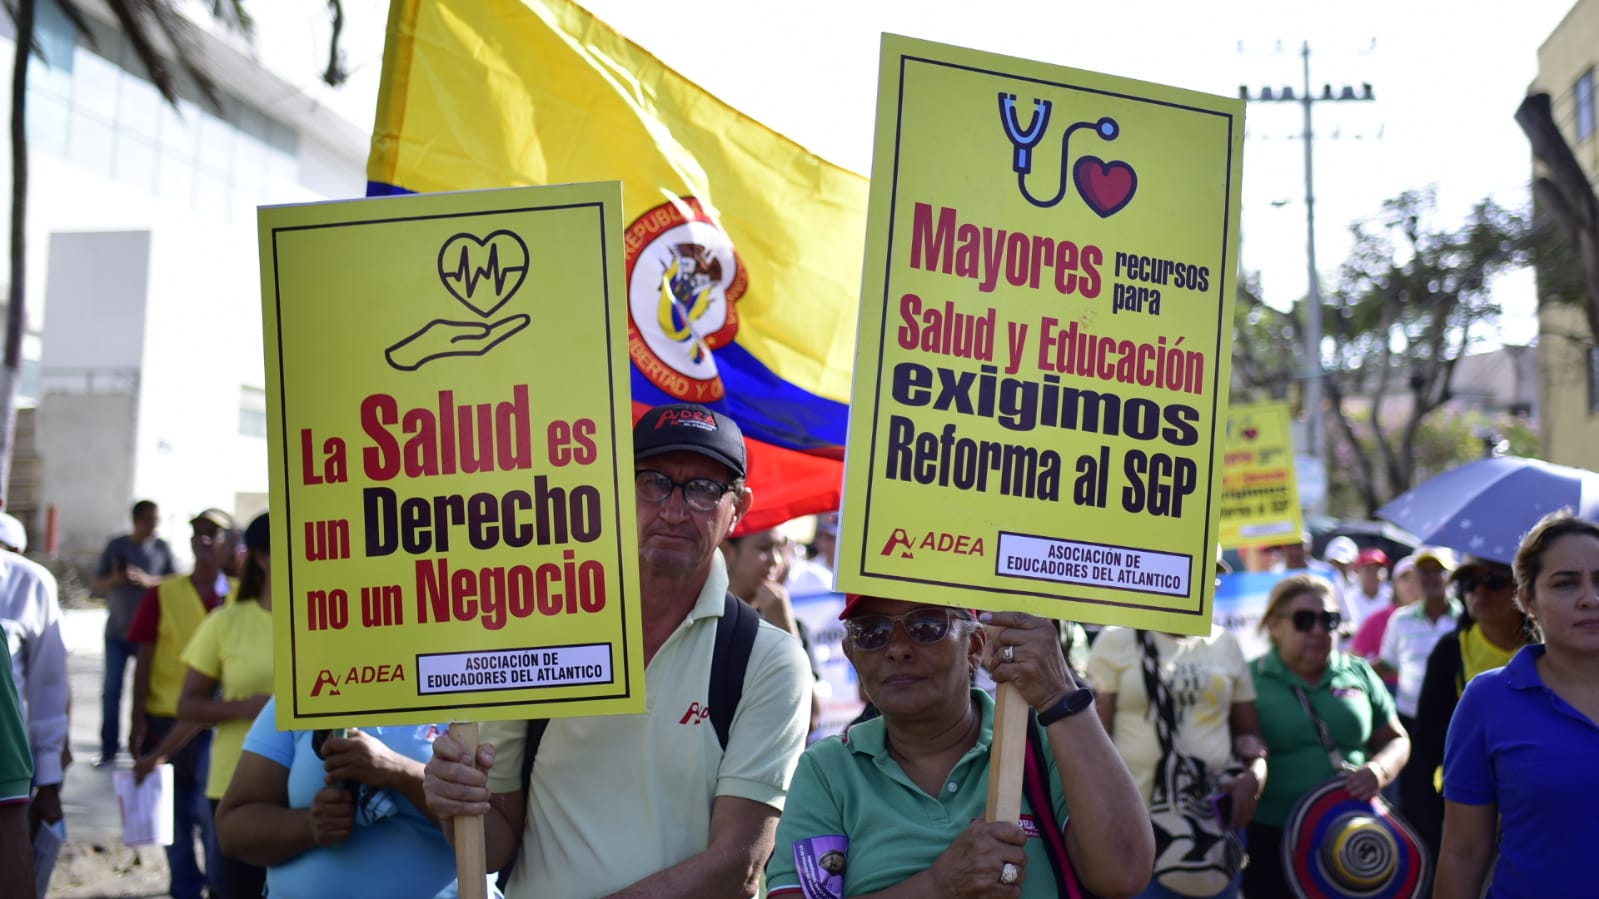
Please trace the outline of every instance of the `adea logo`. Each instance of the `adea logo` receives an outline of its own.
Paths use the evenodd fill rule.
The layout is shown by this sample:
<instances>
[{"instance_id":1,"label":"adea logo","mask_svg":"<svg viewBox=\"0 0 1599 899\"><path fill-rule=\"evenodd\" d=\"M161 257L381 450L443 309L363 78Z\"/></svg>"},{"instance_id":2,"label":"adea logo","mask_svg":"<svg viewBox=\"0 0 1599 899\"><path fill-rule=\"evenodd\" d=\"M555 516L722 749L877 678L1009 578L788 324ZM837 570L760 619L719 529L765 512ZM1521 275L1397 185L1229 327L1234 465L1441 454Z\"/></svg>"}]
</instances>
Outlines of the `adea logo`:
<instances>
[{"instance_id":1,"label":"adea logo","mask_svg":"<svg viewBox=\"0 0 1599 899\"><path fill-rule=\"evenodd\" d=\"M713 431L719 429L714 415L710 412L692 409L672 409L663 413L656 423L655 430L673 426L692 427L702 430Z\"/></svg>"},{"instance_id":2,"label":"adea logo","mask_svg":"<svg viewBox=\"0 0 1599 899\"><path fill-rule=\"evenodd\" d=\"M747 289L748 276L727 234L693 197L681 197L652 208L630 223L624 234L629 320L629 354L636 368L654 385L680 401L712 402L726 394L712 352L734 341L739 321L734 305Z\"/></svg>"},{"instance_id":3,"label":"adea logo","mask_svg":"<svg viewBox=\"0 0 1599 899\"><path fill-rule=\"evenodd\" d=\"M406 680L403 664L384 665L351 666L345 675L341 678L329 669L321 669L309 695L313 697L321 696L325 688L330 696L341 695L340 686L361 685L380 683L400 682Z\"/></svg>"},{"instance_id":4,"label":"adea logo","mask_svg":"<svg viewBox=\"0 0 1599 899\"><path fill-rule=\"evenodd\" d=\"M341 695L339 690L337 677L328 669L320 669L310 694L313 697L321 696L324 689L328 690L329 695L334 696Z\"/></svg>"},{"instance_id":5,"label":"adea logo","mask_svg":"<svg viewBox=\"0 0 1599 899\"><path fill-rule=\"evenodd\" d=\"M984 555L984 542L982 537L939 531L925 531L917 538L902 528L895 528L879 554L887 557L897 552L900 558L913 559L918 552L929 552L962 555Z\"/></svg>"},{"instance_id":6,"label":"adea logo","mask_svg":"<svg viewBox=\"0 0 1599 899\"><path fill-rule=\"evenodd\" d=\"M685 713L680 719L679 723L685 725L691 724L696 726L710 717L710 711L708 706L703 705L696 701L691 703Z\"/></svg>"}]
</instances>

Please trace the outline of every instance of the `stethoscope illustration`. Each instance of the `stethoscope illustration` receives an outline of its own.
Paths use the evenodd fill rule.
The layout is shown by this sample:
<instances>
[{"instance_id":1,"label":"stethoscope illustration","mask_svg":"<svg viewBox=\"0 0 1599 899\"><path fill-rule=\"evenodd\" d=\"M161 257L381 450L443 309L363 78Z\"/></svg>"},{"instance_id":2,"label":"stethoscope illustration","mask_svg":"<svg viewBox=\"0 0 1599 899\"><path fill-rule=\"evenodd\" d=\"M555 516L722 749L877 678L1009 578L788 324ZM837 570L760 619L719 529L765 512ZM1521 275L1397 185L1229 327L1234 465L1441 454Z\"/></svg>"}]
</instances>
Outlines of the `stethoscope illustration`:
<instances>
[{"instance_id":1,"label":"stethoscope illustration","mask_svg":"<svg viewBox=\"0 0 1599 899\"><path fill-rule=\"evenodd\" d=\"M1116 140L1121 130L1115 119L1105 116L1093 121L1079 121L1069 126L1063 134L1059 188L1052 198L1041 200L1031 193L1027 185L1027 177L1032 171L1034 152L1046 134L1052 109L1051 101L1039 98L1033 99L1034 113L1027 127L1023 128L1019 120L1015 94L1000 93L998 97L1002 124L1007 137L1013 146L1013 169L1017 174L1018 187L1024 198L1034 205L1043 208L1052 208L1063 200L1074 177L1087 205L1104 218L1130 202L1137 176L1125 162L1106 163L1098 158L1086 156L1079 159L1075 171L1070 164L1070 144L1073 134L1083 129L1093 129L1104 141ZM1123 188L1114 188L1109 196L1100 196L1097 191L1085 190L1083 163L1097 165L1103 174L1119 168L1127 172L1128 184Z\"/></svg>"}]
</instances>

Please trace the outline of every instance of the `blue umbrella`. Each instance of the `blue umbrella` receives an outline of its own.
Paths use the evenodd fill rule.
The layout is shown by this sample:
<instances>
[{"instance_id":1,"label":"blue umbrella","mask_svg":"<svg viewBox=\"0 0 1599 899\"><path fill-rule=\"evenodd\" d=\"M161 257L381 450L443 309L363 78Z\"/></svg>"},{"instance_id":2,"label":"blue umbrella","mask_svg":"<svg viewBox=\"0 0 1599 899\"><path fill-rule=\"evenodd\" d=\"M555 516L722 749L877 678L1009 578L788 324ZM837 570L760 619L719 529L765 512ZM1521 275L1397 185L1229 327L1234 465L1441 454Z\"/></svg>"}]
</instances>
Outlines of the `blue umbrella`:
<instances>
[{"instance_id":1,"label":"blue umbrella","mask_svg":"<svg viewBox=\"0 0 1599 899\"><path fill-rule=\"evenodd\" d=\"M1405 493L1377 511L1377 516L1408 530L1425 543L1447 547L1510 565L1523 535L1546 514L1567 507L1585 519L1599 518L1599 474L1533 459L1505 456L1470 462L1443 473Z\"/></svg>"}]
</instances>

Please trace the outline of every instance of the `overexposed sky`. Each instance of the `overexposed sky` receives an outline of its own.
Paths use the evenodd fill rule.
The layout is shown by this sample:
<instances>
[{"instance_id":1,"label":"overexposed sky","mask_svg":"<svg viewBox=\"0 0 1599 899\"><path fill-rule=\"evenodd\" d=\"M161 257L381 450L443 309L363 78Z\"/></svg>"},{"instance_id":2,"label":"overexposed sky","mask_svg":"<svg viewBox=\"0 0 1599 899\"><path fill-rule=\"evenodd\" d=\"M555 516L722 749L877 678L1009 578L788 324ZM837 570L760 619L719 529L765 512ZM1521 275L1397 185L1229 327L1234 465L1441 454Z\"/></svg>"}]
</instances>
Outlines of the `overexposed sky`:
<instances>
[{"instance_id":1,"label":"overexposed sky","mask_svg":"<svg viewBox=\"0 0 1599 899\"><path fill-rule=\"evenodd\" d=\"M1436 185L1446 223L1457 223L1473 202L1491 194L1507 205L1526 203L1531 153L1512 115L1536 72L1536 50L1572 5L1572 0L1525 0L1517 4L1408 0L1348 0L1337 4L1299 0L1101 0L811 0L805 4L747 0L700 0L677 4L631 0L587 0L583 5L659 58L734 106L838 164L863 172L870 168L880 32L885 31L1236 97L1239 86L1302 86L1300 42L1310 40L1312 85L1373 85L1376 102L1315 104L1317 256L1325 291L1332 288L1349 246L1348 223L1377 214L1382 201L1405 189ZM1306 292L1302 111L1298 103L1250 104L1244 162L1243 266L1262 273L1267 300L1283 307ZM311 92L369 130L375 107L387 6L382 0L345 0L351 81L336 93L311 85ZM251 7L259 21L262 58L279 71L318 73L326 44L325 6L313 0L280 0ZM1530 276L1506 279L1499 287L1508 314L1501 339L1524 344L1536 334Z\"/></svg>"}]
</instances>

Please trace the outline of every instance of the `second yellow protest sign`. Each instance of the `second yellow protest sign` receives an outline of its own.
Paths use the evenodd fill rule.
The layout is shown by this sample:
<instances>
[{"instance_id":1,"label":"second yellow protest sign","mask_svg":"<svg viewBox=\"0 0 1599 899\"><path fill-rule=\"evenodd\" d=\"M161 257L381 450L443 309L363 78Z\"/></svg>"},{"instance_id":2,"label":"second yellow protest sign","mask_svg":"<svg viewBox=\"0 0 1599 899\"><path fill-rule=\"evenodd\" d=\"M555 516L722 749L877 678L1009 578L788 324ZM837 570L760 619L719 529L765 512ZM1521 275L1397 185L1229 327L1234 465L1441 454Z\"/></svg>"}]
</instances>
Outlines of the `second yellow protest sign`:
<instances>
[{"instance_id":1,"label":"second yellow protest sign","mask_svg":"<svg viewBox=\"0 0 1599 899\"><path fill-rule=\"evenodd\" d=\"M633 506L625 310L618 298L620 185L611 183L418 196L262 209L259 215L268 385L277 710L282 728L639 712L645 710Z\"/></svg>"},{"instance_id":2,"label":"second yellow protest sign","mask_svg":"<svg viewBox=\"0 0 1599 899\"><path fill-rule=\"evenodd\" d=\"M1217 433L1228 381L1243 130L1242 101L885 35L838 575L842 590L1185 632L1208 630L1215 534L1211 499L1218 475Z\"/></svg>"},{"instance_id":3,"label":"second yellow protest sign","mask_svg":"<svg viewBox=\"0 0 1599 899\"><path fill-rule=\"evenodd\" d=\"M1285 402L1233 406L1229 410L1224 447L1223 486L1218 500L1220 545L1226 548L1299 542L1303 526L1291 432L1291 412Z\"/></svg>"}]
</instances>

